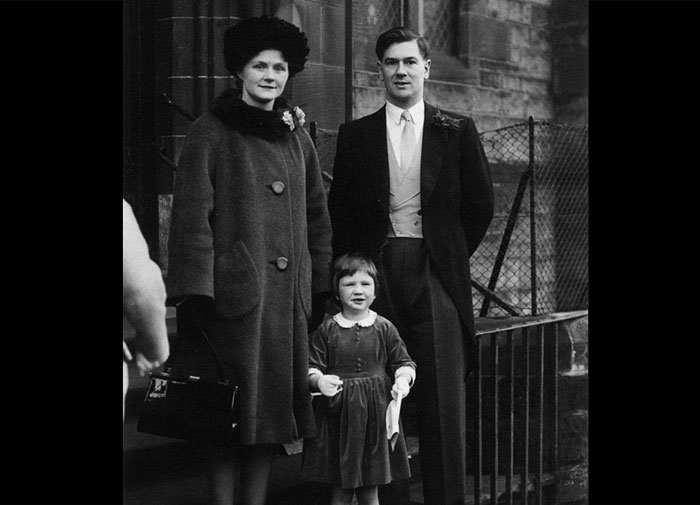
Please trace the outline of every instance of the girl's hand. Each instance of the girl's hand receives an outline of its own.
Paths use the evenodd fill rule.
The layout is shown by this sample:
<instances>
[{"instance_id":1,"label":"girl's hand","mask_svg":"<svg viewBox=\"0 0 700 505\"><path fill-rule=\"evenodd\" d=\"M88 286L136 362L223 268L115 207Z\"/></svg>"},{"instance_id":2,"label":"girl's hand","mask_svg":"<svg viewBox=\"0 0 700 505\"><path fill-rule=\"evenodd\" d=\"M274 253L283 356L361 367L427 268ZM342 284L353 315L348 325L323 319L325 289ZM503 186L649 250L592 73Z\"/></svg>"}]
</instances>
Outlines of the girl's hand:
<instances>
[{"instance_id":1,"label":"girl's hand","mask_svg":"<svg viewBox=\"0 0 700 505\"><path fill-rule=\"evenodd\" d=\"M402 376L398 376L395 380L394 384L392 388L392 397L396 400L399 396L403 398L409 395L410 387L406 378Z\"/></svg>"},{"instance_id":2,"label":"girl's hand","mask_svg":"<svg viewBox=\"0 0 700 505\"><path fill-rule=\"evenodd\" d=\"M325 396L330 397L335 396L338 392L342 391L342 385L343 383L337 375L325 375L325 374L318 378L318 388L321 393Z\"/></svg>"}]
</instances>

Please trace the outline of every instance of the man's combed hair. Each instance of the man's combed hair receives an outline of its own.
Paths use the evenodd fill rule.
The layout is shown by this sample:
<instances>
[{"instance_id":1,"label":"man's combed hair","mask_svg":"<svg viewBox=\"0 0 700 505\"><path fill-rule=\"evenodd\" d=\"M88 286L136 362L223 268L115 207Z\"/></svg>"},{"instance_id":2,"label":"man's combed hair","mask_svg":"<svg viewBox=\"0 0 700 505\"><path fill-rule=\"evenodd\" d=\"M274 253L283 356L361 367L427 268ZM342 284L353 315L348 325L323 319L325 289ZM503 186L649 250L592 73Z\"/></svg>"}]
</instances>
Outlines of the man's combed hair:
<instances>
[{"instance_id":1,"label":"man's combed hair","mask_svg":"<svg viewBox=\"0 0 700 505\"><path fill-rule=\"evenodd\" d=\"M357 253L348 253L337 258L334 263L333 288L335 297L339 298L339 283L340 279L346 276L351 276L358 272L362 272L366 273L374 280L376 294L379 285L378 280L378 271L373 261L363 254Z\"/></svg>"},{"instance_id":2,"label":"man's combed hair","mask_svg":"<svg viewBox=\"0 0 700 505\"><path fill-rule=\"evenodd\" d=\"M307 37L298 27L284 20L274 17L263 16L243 20L226 30L224 37L224 52L225 66L232 76L238 74L251 59L262 51L272 49L279 50L288 64L290 77L303 70L306 62L309 51Z\"/></svg>"},{"instance_id":3,"label":"man's combed hair","mask_svg":"<svg viewBox=\"0 0 700 505\"><path fill-rule=\"evenodd\" d=\"M390 29L379 35L375 48L375 51L378 61L382 62L384 54L388 47L396 43L409 42L416 39L420 53L424 60L429 59L430 51L430 47L428 42L421 34L410 28L403 26L398 26Z\"/></svg>"}]
</instances>

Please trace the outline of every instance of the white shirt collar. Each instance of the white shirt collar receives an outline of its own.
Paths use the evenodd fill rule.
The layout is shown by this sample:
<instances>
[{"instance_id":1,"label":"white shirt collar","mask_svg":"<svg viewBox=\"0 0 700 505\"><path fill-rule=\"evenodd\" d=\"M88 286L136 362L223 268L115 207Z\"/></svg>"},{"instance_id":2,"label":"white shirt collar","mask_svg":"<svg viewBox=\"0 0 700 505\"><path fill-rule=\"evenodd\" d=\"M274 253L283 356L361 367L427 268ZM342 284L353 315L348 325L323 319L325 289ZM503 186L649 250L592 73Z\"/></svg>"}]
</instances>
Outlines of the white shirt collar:
<instances>
[{"instance_id":1,"label":"white shirt collar","mask_svg":"<svg viewBox=\"0 0 700 505\"><path fill-rule=\"evenodd\" d=\"M420 125L422 124L425 112L424 100L418 100L420 101L408 109L416 125ZM386 104L386 111L387 117L397 125L399 125L402 111L405 110L387 101Z\"/></svg>"},{"instance_id":2,"label":"white shirt collar","mask_svg":"<svg viewBox=\"0 0 700 505\"><path fill-rule=\"evenodd\" d=\"M351 328L357 325L364 327L369 327L373 325L375 321L377 316L376 312L370 309L367 317L359 321L352 321L344 317L340 311L332 317L341 327L346 328Z\"/></svg>"}]
</instances>

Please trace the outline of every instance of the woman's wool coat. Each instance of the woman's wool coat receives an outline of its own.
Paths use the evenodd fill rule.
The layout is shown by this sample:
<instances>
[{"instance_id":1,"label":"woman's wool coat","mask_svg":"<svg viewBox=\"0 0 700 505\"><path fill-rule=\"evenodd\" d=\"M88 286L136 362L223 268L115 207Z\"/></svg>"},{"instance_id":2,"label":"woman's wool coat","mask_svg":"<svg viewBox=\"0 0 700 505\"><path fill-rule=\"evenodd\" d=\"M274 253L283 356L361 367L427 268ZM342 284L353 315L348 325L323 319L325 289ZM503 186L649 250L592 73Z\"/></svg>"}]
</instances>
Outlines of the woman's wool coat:
<instances>
[{"instance_id":1,"label":"woman's wool coat","mask_svg":"<svg viewBox=\"0 0 700 505\"><path fill-rule=\"evenodd\" d=\"M316 432L307 381L308 365L308 319L311 313L312 292L330 291L331 228L318 158L309 133L296 121L292 132L286 124L278 139L249 132L225 122L209 111L192 124L183 147L176 174L169 241L169 261L166 285L170 302L175 304L191 295L201 295L213 301L205 316L196 321L182 319L178 311L178 338L189 342L178 356L181 365L207 379L215 378L216 370L211 359L198 359L194 355L207 355L197 338L198 326L204 329L223 366L227 378L239 386L239 437L243 444L286 443L298 437L314 436Z\"/></svg>"}]
</instances>

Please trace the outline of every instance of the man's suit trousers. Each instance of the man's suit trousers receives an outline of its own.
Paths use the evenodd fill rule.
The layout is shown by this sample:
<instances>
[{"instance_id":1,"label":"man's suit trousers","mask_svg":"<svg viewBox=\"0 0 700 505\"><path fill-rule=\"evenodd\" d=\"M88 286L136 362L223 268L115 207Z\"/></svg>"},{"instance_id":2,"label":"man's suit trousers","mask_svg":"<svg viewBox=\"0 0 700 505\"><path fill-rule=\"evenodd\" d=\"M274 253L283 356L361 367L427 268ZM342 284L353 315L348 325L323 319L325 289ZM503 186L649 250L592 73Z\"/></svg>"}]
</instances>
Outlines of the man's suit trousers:
<instances>
[{"instance_id":1,"label":"man's suit trousers","mask_svg":"<svg viewBox=\"0 0 700 505\"><path fill-rule=\"evenodd\" d=\"M442 282L434 275L423 239L391 238L382 251L378 296L372 308L389 319L396 325L412 359L417 363L417 377L410 394L416 406L420 459L425 505L445 505L464 504L466 499L466 445L465 370L465 357L461 323L456 309ZM392 495L404 495L402 499L385 500L395 504L406 500L407 487L399 485L393 487ZM390 486L380 490L380 498L389 494Z\"/></svg>"}]
</instances>

